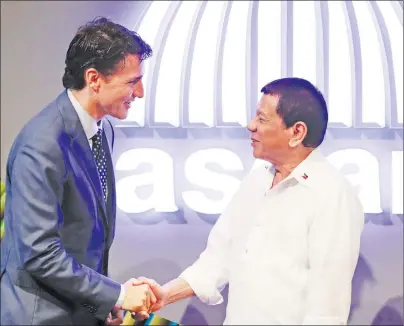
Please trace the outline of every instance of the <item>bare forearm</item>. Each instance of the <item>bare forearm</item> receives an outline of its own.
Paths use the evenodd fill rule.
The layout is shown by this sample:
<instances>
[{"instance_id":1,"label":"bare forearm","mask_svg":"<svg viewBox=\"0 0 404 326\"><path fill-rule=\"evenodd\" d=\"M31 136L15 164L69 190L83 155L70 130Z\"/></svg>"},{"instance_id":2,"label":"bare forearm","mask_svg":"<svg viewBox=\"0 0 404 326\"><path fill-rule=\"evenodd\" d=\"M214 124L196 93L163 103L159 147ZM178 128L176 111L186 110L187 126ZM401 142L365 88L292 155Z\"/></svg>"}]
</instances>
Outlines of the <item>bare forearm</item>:
<instances>
[{"instance_id":1,"label":"bare forearm","mask_svg":"<svg viewBox=\"0 0 404 326\"><path fill-rule=\"evenodd\" d=\"M184 280L180 278L177 278L163 285L164 292L168 294L167 295L165 305L170 304L180 300L188 298L194 296L195 294L194 292L188 283Z\"/></svg>"}]
</instances>

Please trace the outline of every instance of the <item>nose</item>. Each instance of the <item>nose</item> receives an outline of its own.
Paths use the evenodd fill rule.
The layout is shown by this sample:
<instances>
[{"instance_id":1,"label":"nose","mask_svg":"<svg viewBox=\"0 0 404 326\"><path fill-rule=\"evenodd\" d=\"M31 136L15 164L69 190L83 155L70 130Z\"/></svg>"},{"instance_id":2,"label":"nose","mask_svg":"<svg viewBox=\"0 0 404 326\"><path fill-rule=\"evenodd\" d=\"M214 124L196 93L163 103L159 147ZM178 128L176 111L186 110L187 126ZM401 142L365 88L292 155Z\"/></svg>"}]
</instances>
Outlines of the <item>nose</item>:
<instances>
[{"instance_id":1,"label":"nose","mask_svg":"<svg viewBox=\"0 0 404 326\"><path fill-rule=\"evenodd\" d=\"M142 80L139 80L134 86L134 97L141 98L145 97L144 96L144 89Z\"/></svg>"},{"instance_id":2,"label":"nose","mask_svg":"<svg viewBox=\"0 0 404 326\"><path fill-rule=\"evenodd\" d=\"M255 118L253 118L249 123L247 127L247 128L250 132L254 132L256 131L256 127Z\"/></svg>"}]
</instances>

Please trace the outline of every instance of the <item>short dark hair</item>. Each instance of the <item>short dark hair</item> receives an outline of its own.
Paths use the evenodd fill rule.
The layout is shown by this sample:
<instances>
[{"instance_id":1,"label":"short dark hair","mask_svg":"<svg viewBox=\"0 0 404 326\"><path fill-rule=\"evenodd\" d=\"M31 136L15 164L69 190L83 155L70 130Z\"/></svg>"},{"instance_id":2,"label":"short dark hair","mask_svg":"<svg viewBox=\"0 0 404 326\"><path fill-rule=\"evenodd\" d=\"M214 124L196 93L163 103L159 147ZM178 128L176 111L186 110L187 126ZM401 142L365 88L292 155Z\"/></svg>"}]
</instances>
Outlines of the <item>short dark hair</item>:
<instances>
[{"instance_id":1,"label":"short dark hair","mask_svg":"<svg viewBox=\"0 0 404 326\"><path fill-rule=\"evenodd\" d=\"M66 88L77 89L81 89L85 86L84 73L88 68L95 68L106 77L115 71L117 64L129 54L139 54L141 62L152 55L152 49L137 33L111 21L104 17L100 17L80 27L70 44L66 54L65 65L66 63L65 71L63 77L63 86Z\"/></svg>"},{"instance_id":2,"label":"short dark hair","mask_svg":"<svg viewBox=\"0 0 404 326\"><path fill-rule=\"evenodd\" d=\"M287 129L297 122L302 120L307 126L307 134L303 141L303 146L315 148L319 146L323 141L327 127L328 121L328 114L326 102L322 94L315 86L305 79L297 78L281 78L273 81L264 86L261 90L262 93L272 95L279 96L279 101L276 109L277 113L282 119Z\"/></svg>"}]
</instances>

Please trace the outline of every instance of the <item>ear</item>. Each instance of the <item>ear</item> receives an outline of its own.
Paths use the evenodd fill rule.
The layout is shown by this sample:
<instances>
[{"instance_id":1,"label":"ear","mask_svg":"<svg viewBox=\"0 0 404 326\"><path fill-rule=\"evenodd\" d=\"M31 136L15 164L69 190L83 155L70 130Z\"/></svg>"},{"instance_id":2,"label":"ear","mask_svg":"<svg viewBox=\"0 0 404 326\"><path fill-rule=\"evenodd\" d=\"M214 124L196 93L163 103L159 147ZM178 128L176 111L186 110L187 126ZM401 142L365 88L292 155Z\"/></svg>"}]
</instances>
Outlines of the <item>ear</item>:
<instances>
[{"instance_id":1,"label":"ear","mask_svg":"<svg viewBox=\"0 0 404 326\"><path fill-rule=\"evenodd\" d=\"M300 121L299 121L294 124L294 125L290 127L291 134L291 138L289 141L289 146L293 148L295 148L300 144L302 143L307 134L307 126L304 122Z\"/></svg>"},{"instance_id":2,"label":"ear","mask_svg":"<svg viewBox=\"0 0 404 326\"><path fill-rule=\"evenodd\" d=\"M100 85L101 79L104 77L94 68L88 68L84 73L84 77L86 84L87 85L96 92L98 92Z\"/></svg>"}]
</instances>

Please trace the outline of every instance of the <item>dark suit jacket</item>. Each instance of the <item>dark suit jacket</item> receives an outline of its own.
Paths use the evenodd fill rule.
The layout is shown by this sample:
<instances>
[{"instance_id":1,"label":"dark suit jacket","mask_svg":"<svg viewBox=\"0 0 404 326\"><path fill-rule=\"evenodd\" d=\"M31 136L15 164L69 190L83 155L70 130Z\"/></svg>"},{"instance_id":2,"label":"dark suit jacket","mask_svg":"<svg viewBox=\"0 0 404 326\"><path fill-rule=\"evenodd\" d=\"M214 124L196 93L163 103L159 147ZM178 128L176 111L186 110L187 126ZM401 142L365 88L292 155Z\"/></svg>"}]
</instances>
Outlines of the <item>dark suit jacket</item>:
<instances>
[{"instance_id":1,"label":"dark suit jacket","mask_svg":"<svg viewBox=\"0 0 404 326\"><path fill-rule=\"evenodd\" d=\"M59 97L28 122L16 139L9 154L6 179L7 197L5 209L5 235L1 243L1 325L17 324L34 325L69 325L96 324L105 319L119 297L120 284L106 277L108 270L108 253L114 237L116 201L115 196L115 183L109 145L113 146L113 132L111 124L105 118L103 124L108 176L108 197L106 205L103 198L101 186L90 147L82 126L65 90Z\"/></svg>"}]
</instances>

